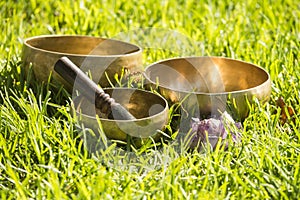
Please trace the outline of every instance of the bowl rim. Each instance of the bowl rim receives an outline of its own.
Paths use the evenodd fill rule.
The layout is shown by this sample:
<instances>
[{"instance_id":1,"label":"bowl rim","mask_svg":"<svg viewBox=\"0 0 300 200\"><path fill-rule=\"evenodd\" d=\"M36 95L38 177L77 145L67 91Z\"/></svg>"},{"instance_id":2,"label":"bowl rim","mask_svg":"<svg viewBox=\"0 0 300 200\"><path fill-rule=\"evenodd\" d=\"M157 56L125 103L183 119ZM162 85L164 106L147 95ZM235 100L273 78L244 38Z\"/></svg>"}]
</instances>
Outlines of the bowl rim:
<instances>
[{"instance_id":1,"label":"bowl rim","mask_svg":"<svg viewBox=\"0 0 300 200\"><path fill-rule=\"evenodd\" d=\"M137 119L131 120L118 120L102 118L98 116L100 120L101 121L121 123L126 122L126 123L131 122L137 122L151 119L164 113L168 113L169 108L167 100L162 96L159 94L149 91L141 89L135 88L128 88L116 87L114 88L103 88L104 91L108 89L111 90L116 90L114 89L121 90L119 89L130 90L138 90L139 92L143 92L152 94L158 98L160 98L165 104L164 109L156 114L151 116ZM84 96L80 95L72 99L72 102L75 113L90 119L96 120L97 118L96 116L92 116L81 112L78 110L79 108L78 104L76 108L74 101L74 100L80 98L84 98ZM166 120L167 122L167 117Z\"/></svg>"},{"instance_id":2,"label":"bowl rim","mask_svg":"<svg viewBox=\"0 0 300 200\"><path fill-rule=\"evenodd\" d=\"M79 35L65 34L67 35L61 34L56 34L54 35L40 35L29 37L24 39L23 44L25 46L29 48L47 53L61 55L77 57L83 57L81 56L88 57L124 57L133 56L133 55L142 53L143 49L139 46L136 44L131 43L115 39L105 37L95 36L83 35ZM110 41L118 42L124 44L130 45L137 48L137 51L133 51L125 54L116 54L100 55L102 54L97 55L83 54L69 53L56 51L52 51L40 48L38 48L29 44L29 41L32 41L38 39L46 39L48 38L92 38L105 40Z\"/></svg>"},{"instance_id":3,"label":"bowl rim","mask_svg":"<svg viewBox=\"0 0 300 200\"><path fill-rule=\"evenodd\" d=\"M189 94L194 95L199 95L216 96L221 95L236 94L249 92L256 89L270 85L271 88L271 81L270 74L263 68L255 64L241 60L227 57L219 56L186 56L184 57L176 57L164 59L160 60L149 65L145 68L143 74L146 79L146 81L148 81L152 84L157 85L159 89L159 87L170 90L171 91ZM213 93L207 92L199 92L182 90L178 89L174 89L170 87L163 85L158 84L150 79L148 75L147 76L147 71L149 71L149 69L155 65L160 64L164 62L173 60L190 59L196 59L198 58L213 58L222 59L240 62L246 64L250 65L256 68L261 70L267 77L267 79L261 84L254 87L249 88L241 90L230 91L226 92L211 92Z\"/></svg>"}]
</instances>

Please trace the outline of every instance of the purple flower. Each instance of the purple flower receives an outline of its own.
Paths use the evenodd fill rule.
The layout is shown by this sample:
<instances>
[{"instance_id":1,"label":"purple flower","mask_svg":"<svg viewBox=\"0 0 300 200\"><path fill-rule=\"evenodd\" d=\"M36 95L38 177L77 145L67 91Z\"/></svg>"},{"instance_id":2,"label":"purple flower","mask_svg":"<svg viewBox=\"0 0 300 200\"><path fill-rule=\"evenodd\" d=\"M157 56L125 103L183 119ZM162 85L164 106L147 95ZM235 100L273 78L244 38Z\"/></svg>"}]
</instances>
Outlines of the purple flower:
<instances>
[{"instance_id":1,"label":"purple flower","mask_svg":"<svg viewBox=\"0 0 300 200\"><path fill-rule=\"evenodd\" d=\"M193 149L198 148L199 151L201 151L204 145L208 143L212 146L210 147L215 148L219 140L221 141L225 140L228 136L229 135L231 136L233 141L237 143L240 139L240 136L243 128L241 123L239 122L235 122L230 115L226 112L225 112L218 118L212 118L201 120L197 118L193 118L192 121L191 126L191 130L190 135L191 133L190 148ZM228 143L226 141L226 148L228 147Z\"/></svg>"}]
</instances>

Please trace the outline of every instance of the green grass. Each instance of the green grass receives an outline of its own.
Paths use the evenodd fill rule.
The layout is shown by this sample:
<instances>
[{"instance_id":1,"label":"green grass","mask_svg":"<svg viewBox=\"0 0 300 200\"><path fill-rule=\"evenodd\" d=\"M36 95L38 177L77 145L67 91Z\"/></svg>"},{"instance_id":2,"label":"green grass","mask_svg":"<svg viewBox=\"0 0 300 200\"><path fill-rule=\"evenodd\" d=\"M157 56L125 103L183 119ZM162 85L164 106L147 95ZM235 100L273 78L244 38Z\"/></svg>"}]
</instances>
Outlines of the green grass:
<instances>
[{"instance_id":1,"label":"green grass","mask_svg":"<svg viewBox=\"0 0 300 200\"><path fill-rule=\"evenodd\" d=\"M281 1L208 1L166 1L151 0L144 3L140 1L73 1L69 0L61 1L22 0L18 1L0 1L1 23L0 48L0 194L2 199L128 199L298 199L300 192L300 144L299 119L300 101L299 92L300 72L299 68L300 36L300 2L291 0ZM81 127L70 113L70 95L63 89L49 83L42 84L25 78L21 71L22 45L25 38L37 35L50 34L75 34L108 37L125 39L121 32L131 36L130 40L146 47L144 54L145 66L153 62L173 56L190 55L206 55L223 56L239 59L262 66L270 73L272 80L272 92L270 102L264 105L255 104L251 107L250 116L243 122L244 129L241 144L235 147L230 146L227 152L220 149L203 153L179 151L177 147L167 142L128 153L113 145L95 155L90 155L81 138L90 131ZM295 111L294 120L289 120L284 125L280 121L280 110L276 106L276 99L282 95L287 105ZM163 33L174 31L184 43L178 46L174 45L174 41L162 42ZM135 35L133 31L154 30L154 34L148 33ZM170 136L176 137L173 131Z\"/></svg>"}]
</instances>

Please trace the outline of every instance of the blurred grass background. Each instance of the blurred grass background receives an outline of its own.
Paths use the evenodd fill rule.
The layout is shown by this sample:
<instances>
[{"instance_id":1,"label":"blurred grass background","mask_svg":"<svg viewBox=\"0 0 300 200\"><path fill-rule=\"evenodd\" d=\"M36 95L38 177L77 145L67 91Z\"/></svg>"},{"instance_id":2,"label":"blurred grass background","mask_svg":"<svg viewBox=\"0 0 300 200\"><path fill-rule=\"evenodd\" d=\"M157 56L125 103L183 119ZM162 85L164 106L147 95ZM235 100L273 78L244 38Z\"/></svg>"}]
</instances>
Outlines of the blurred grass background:
<instances>
[{"instance_id":1,"label":"blurred grass background","mask_svg":"<svg viewBox=\"0 0 300 200\"><path fill-rule=\"evenodd\" d=\"M192 1L166 1L151 0L144 2L135 0L103 1L86 0L76 1L7 0L0 2L1 21L0 26L0 70L0 194L2 199L26 199L30 198L45 199L217 199L297 199L299 194L300 177L299 172L300 167L299 98L300 2L291 0L279 1L228 1ZM197 44L197 55L223 56L242 60L262 66L270 73L272 80L272 93L270 102L265 105L257 104L251 108L250 116L245 120L242 144L225 152L187 153L180 154L171 145L165 144L158 150L151 148L133 159L125 155L117 154L114 146L100 153L100 156L91 157L83 147L83 141L79 138L83 131L77 128L76 120L70 115L68 93L63 90L53 94L51 83L41 84L24 79L21 70L22 47L24 39L33 36L48 34L74 34L118 38L124 33L134 30L150 29L175 31ZM159 48L160 35L147 34L145 38L141 38L145 47L155 47L144 51L145 65L167 57L173 54L161 54L154 48ZM296 114L284 124L280 120L280 109L276 105L276 101L281 96ZM139 43L139 37L131 39Z\"/></svg>"}]
</instances>

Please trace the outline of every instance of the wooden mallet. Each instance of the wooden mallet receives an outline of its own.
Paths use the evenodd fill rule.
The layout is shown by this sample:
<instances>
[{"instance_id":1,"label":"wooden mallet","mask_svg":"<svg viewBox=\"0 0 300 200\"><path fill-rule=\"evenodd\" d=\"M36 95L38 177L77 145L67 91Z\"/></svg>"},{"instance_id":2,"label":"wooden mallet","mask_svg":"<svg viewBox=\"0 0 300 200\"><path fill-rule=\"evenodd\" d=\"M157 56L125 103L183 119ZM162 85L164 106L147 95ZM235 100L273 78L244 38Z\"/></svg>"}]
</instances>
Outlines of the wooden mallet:
<instances>
[{"instance_id":1,"label":"wooden mallet","mask_svg":"<svg viewBox=\"0 0 300 200\"><path fill-rule=\"evenodd\" d=\"M73 86L76 80L76 88L92 103L94 103L96 108L100 110L100 112L108 116L109 119L120 120L134 120L135 118L131 113L107 94L94 82L78 67L68 58L64 56L59 59L55 64L54 69L63 79Z\"/></svg>"}]
</instances>

